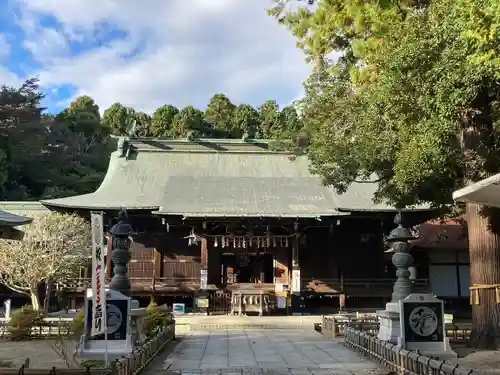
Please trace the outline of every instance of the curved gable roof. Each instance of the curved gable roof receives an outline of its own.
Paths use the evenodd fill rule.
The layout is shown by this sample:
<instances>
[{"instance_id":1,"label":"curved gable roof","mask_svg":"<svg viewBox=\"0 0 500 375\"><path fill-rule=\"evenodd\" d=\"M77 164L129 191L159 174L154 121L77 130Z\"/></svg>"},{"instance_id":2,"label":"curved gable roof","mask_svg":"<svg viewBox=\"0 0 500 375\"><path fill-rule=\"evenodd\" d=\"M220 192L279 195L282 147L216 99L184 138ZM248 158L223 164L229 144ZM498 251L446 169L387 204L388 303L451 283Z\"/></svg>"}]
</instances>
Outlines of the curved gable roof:
<instances>
[{"instance_id":1,"label":"curved gable roof","mask_svg":"<svg viewBox=\"0 0 500 375\"><path fill-rule=\"evenodd\" d=\"M101 185L94 193L64 198L41 201L46 206L91 209L139 209L156 211L161 214L192 216L232 216L313 217L341 215L340 211L394 211L393 207L372 202L377 187L376 183L354 183L345 194L339 195L331 188L323 185L320 178L311 174L307 157L294 157L290 153L270 151L268 141L216 140L161 140L141 138L131 140L123 139L118 150L112 153L108 171Z\"/></svg>"}]
</instances>

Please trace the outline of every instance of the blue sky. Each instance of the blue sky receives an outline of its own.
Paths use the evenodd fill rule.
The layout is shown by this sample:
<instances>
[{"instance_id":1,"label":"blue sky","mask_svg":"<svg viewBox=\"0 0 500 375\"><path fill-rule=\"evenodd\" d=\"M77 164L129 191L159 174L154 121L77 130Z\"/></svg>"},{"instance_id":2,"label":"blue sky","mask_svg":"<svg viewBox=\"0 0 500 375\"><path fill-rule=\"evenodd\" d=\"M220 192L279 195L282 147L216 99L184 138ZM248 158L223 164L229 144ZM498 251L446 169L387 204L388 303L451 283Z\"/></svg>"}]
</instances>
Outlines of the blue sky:
<instances>
[{"instance_id":1,"label":"blue sky","mask_svg":"<svg viewBox=\"0 0 500 375\"><path fill-rule=\"evenodd\" d=\"M92 96L103 110L116 101L149 113L162 104L173 104L180 107L191 105L203 108L213 93L224 92L235 103L247 103L257 106L267 99L275 99L282 105L288 104L301 96L303 82L310 70L301 51L296 48L293 36L266 14L266 8L272 4L271 0L150 0L146 1L128 0L0 0L0 84L19 85L25 78L38 76L47 95L45 105L53 112L60 110L75 96L85 94Z\"/></svg>"}]
</instances>

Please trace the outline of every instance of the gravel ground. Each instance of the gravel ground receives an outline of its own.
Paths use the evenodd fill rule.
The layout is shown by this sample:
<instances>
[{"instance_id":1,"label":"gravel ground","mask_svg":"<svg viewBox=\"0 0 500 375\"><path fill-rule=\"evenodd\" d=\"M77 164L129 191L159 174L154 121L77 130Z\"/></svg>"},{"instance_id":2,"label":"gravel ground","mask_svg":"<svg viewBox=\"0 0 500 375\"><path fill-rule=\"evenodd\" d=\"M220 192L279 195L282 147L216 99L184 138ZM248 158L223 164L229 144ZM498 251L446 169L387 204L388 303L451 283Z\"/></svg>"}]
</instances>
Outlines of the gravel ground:
<instances>
[{"instance_id":1,"label":"gravel ground","mask_svg":"<svg viewBox=\"0 0 500 375\"><path fill-rule=\"evenodd\" d=\"M20 367L28 356L30 360L30 368L50 368L54 367L59 368L67 368L64 360L53 350L52 346L57 341L48 339L43 340L36 340L16 342L6 341L0 341L0 361L13 361L13 367ZM72 354L75 349L75 343L70 341L65 345L71 359Z\"/></svg>"},{"instance_id":2,"label":"gravel ground","mask_svg":"<svg viewBox=\"0 0 500 375\"><path fill-rule=\"evenodd\" d=\"M472 350L468 349L469 353L464 352L465 348L463 351L457 350L459 355L464 355L464 358L458 358L450 360L450 362L455 363L467 368L481 371L485 373L500 374L500 351L487 351L469 352Z\"/></svg>"}]
</instances>

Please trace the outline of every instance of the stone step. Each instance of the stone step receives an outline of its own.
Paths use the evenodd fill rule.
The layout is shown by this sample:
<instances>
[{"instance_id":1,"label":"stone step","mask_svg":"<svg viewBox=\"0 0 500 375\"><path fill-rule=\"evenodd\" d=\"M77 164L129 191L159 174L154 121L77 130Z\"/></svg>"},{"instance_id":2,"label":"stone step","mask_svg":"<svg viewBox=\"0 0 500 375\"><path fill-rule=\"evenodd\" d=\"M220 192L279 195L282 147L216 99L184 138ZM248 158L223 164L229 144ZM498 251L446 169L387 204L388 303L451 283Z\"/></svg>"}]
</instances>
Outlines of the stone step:
<instances>
[{"instance_id":1,"label":"stone step","mask_svg":"<svg viewBox=\"0 0 500 375\"><path fill-rule=\"evenodd\" d=\"M314 324L310 323L295 324L291 323L285 323L281 324L277 323L265 323L261 324L257 323L230 323L226 324L218 323L182 323L179 325L184 325L188 327L192 331L198 330L239 329L287 329L310 330L314 330Z\"/></svg>"}]
</instances>

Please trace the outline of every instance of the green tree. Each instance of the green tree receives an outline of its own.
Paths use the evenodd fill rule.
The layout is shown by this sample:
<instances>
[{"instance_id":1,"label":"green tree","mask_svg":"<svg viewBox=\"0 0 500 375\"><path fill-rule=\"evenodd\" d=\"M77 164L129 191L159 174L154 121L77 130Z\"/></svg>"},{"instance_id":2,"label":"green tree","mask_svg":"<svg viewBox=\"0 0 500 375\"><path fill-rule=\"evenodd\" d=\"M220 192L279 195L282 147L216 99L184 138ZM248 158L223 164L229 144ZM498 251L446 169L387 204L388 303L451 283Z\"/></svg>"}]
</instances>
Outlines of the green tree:
<instances>
[{"instance_id":1,"label":"green tree","mask_svg":"<svg viewBox=\"0 0 500 375\"><path fill-rule=\"evenodd\" d=\"M215 135L227 136L232 138L237 137L241 137L242 134L239 128L235 126L233 115L234 117L235 106L224 94L218 93L213 95L208 104L204 114L204 120L209 124L216 134Z\"/></svg>"},{"instance_id":2,"label":"green tree","mask_svg":"<svg viewBox=\"0 0 500 375\"><path fill-rule=\"evenodd\" d=\"M235 108L233 118L233 124L235 129L234 134L240 137L246 132L250 138L254 138L258 131L260 124L259 112L255 108L248 104L240 104Z\"/></svg>"},{"instance_id":3,"label":"green tree","mask_svg":"<svg viewBox=\"0 0 500 375\"><path fill-rule=\"evenodd\" d=\"M109 156L114 147L114 143L109 136L109 128L100 120L99 109L92 99L88 97L84 97L75 100L52 121L48 118L45 126L50 130L46 136L44 148L49 156L49 166L40 177L36 185L40 187L39 196L43 198L55 198L64 196L88 193L95 191L102 181L106 172L108 165Z\"/></svg>"},{"instance_id":4,"label":"green tree","mask_svg":"<svg viewBox=\"0 0 500 375\"><path fill-rule=\"evenodd\" d=\"M275 100L268 100L260 106L259 110L260 126L260 131L263 138L268 139L273 138L274 133L280 131L277 129L281 129L280 114L280 110L278 105Z\"/></svg>"},{"instance_id":5,"label":"green tree","mask_svg":"<svg viewBox=\"0 0 500 375\"><path fill-rule=\"evenodd\" d=\"M400 206L425 202L448 207L452 202L452 191L497 172L500 159L499 127L500 117L499 41L498 26L500 20L499 3L493 0L434 0L427 5L422 2L360 2L318 1L316 10L302 10L288 14L276 13L292 30L312 60L319 62L306 85L306 95L301 104L302 113L310 138L306 150L315 171L342 193L353 181L376 173L380 178L378 197ZM490 207L468 204L466 210L471 268L471 284L493 285L500 284L500 242L499 213ZM478 349L497 349L500 345L500 305L496 303L494 288L480 290L480 305L473 305L473 342ZM336 62L328 62L324 56L334 49L343 52L345 56Z\"/></svg>"},{"instance_id":6,"label":"green tree","mask_svg":"<svg viewBox=\"0 0 500 375\"><path fill-rule=\"evenodd\" d=\"M151 135L157 137L166 137L170 136L170 132L174 118L179 112L178 108L172 105L165 105L155 110L152 116L151 125Z\"/></svg>"},{"instance_id":7,"label":"green tree","mask_svg":"<svg viewBox=\"0 0 500 375\"><path fill-rule=\"evenodd\" d=\"M95 103L93 99L86 95L78 97L73 101L72 101L68 107L55 116L54 120L55 122L64 123L72 133L82 133L86 136L92 136L95 134L107 135L108 131L101 123L101 119L98 106Z\"/></svg>"},{"instance_id":8,"label":"green tree","mask_svg":"<svg viewBox=\"0 0 500 375\"><path fill-rule=\"evenodd\" d=\"M38 89L38 79L29 79L21 87L17 88L5 86L0 86L0 183L2 199L10 199L12 192L16 192L15 198L27 199L32 194L37 192L37 187L34 181L36 177L41 175L48 165L49 154L44 151L44 142L47 130L43 123L41 113L43 109L40 104L44 96Z\"/></svg>"},{"instance_id":9,"label":"green tree","mask_svg":"<svg viewBox=\"0 0 500 375\"><path fill-rule=\"evenodd\" d=\"M279 120L280 127L271 128L273 137L275 139L295 139L299 135L303 128L303 124L300 118L294 105L290 105L283 108L280 113Z\"/></svg>"},{"instance_id":10,"label":"green tree","mask_svg":"<svg viewBox=\"0 0 500 375\"><path fill-rule=\"evenodd\" d=\"M136 112L134 117L136 129L136 136L144 137L148 137L152 135L151 132L151 116L143 112Z\"/></svg>"},{"instance_id":11,"label":"green tree","mask_svg":"<svg viewBox=\"0 0 500 375\"><path fill-rule=\"evenodd\" d=\"M111 134L116 135L126 135L132 122L133 122L135 113L128 108L117 102L113 104L103 112L103 122L106 127L110 130Z\"/></svg>"},{"instance_id":12,"label":"green tree","mask_svg":"<svg viewBox=\"0 0 500 375\"><path fill-rule=\"evenodd\" d=\"M207 134L208 130L209 130L203 118L204 116L203 112L197 109L192 106L188 106L184 108L177 114L174 117L171 130L171 135L175 138L181 138L185 137L190 133L196 137L200 137Z\"/></svg>"},{"instance_id":13,"label":"green tree","mask_svg":"<svg viewBox=\"0 0 500 375\"><path fill-rule=\"evenodd\" d=\"M99 107L91 97L87 95L83 95L78 97L73 101L71 103L67 110L69 113L78 112L84 112L95 117L96 119L100 120L100 116Z\"/></svg>"}]
</instances>

